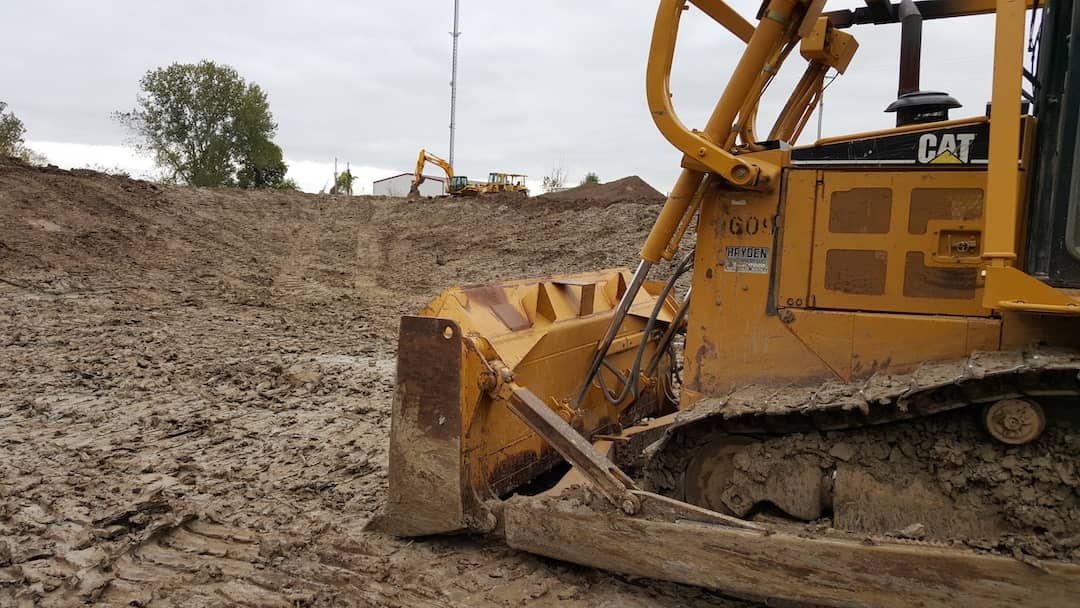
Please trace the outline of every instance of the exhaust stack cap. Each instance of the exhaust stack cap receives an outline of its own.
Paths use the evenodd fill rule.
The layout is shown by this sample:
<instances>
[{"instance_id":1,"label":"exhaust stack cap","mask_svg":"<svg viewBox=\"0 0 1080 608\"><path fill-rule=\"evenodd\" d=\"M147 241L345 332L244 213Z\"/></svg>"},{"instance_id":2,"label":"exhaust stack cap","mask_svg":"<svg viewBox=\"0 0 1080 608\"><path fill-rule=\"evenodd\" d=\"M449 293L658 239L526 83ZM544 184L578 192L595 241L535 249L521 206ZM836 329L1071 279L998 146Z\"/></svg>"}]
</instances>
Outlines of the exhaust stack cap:
<instances>
[{"instance_id":1,"label":"exhaust stack cap","mask_svg":"<svg viewBox=\"0 0 1080 608\"><path fill-rule=\"evenodd\" d=\"M897 112L897 127L912 124L923 124L948 120L950 109L963 107L955 98L943 92L935 91L917 91L902 95L888 106L885 112Z\"/></svg>"}]
</instances>

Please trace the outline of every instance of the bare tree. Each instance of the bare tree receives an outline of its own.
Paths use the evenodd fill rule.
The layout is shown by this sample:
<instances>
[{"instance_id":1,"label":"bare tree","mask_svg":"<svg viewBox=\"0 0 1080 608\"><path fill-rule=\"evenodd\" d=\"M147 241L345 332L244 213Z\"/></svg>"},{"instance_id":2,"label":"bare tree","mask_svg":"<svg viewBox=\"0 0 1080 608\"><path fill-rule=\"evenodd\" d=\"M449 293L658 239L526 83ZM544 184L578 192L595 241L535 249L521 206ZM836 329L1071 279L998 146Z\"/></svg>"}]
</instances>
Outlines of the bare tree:
<instances>
[{"instance_id":1,"label":"bare tree","mask_svg":"<svg viewBox=\"0 0 1080 608\"><path fill-rule=\"evenodd\" d=\"M543 178L542 183L542 190L547 193L558 191L564 188L566 177L566 172L564 168L560 166L555 166L551 171L551 173Z\"/></svg>"}]
</instances>

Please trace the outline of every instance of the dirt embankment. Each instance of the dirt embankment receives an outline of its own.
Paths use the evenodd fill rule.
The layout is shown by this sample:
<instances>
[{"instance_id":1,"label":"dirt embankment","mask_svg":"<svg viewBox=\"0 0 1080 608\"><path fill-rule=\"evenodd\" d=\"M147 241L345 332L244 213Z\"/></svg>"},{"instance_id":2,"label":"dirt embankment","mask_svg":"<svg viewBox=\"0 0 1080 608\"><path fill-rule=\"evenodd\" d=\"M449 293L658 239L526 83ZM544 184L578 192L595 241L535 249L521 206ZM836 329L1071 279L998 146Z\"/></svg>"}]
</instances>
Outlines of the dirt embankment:
<instances>
[{"instance_id":1,"label":"dirt embankment","mask_svg":"<svg viewBox=\"0 0 1080 608\"><path fill-rule=\"evenodd\" d=\"M362 531L385 497L386 453L398 316L417 310L445 286L631 264L659 208L634 202L583 210L538 201L524 206L463 200L409 201L166 187L94 173L32 168L0 160L0 561L0 606L68 606L89 603L113 606L684 606L729 605L729 600L696 589L632 580L517 553L491 540L469 537L405 541Z\"/></svg>"},{"instance_id":2,"label":"dirt embankment","mask_svg":"<svg viewBox=\"0 0 1080 608\"><path fill-rule=\"evenodd\" d=\"M603 207L619 203L635 203L645 205L662 205L667 198L639 177L629 176L611 182L603 183L588 183L562 191L540 195L531 200L547 203L559 203L582 207Z\"/></svg>"}]
</instances>

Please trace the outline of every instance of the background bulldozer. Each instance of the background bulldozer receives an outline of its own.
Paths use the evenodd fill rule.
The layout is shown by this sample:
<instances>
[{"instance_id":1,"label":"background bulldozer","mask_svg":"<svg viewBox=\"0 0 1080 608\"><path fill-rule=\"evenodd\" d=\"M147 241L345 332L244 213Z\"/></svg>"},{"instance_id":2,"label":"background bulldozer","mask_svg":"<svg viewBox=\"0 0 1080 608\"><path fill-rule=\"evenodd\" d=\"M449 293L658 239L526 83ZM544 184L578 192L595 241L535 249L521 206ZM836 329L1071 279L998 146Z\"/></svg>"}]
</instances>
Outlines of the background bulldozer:
<instances>
[{"instance_id":1,"label":"background bulldozer","mask_svg":"<svg viewBox=\"0 0 1080 608\"><path fill-rule=\"evenodd\" d=\"M714 588L736 595L842 606L1080 606L1080 507L1076 424L1080 393L1080 3L975 0L871 1L854 10L828 10L823 0L766 0L751 21L718 0L690 0L746 45L705 127L692 131L676 115L667 86L684 0L660 0L648 63L647 96L654 123L682 154L682 172L643 247L638 268L450 289L419 314L402 319L390 457L390 500L378 526L398 535L480 532L501 534L515 548L586 565ZM820 99L828 74L845 72L859 47L851 31L879 29L901 24L901 58L895 127L794 146ZM921 21L942 18L962 28L962 16L996 13L993 96L987 111L951 119L958 102L945 93L920 89ZM758 131L760 97L781 67L802 57L805 71L768 133ZM1027 9L1034 9L1031 63L1025 68ZM648 281L650 269L667 261L666 281ZM696 246L680 253L682 236L696 229Z\"/></svg>"}]
</instances>

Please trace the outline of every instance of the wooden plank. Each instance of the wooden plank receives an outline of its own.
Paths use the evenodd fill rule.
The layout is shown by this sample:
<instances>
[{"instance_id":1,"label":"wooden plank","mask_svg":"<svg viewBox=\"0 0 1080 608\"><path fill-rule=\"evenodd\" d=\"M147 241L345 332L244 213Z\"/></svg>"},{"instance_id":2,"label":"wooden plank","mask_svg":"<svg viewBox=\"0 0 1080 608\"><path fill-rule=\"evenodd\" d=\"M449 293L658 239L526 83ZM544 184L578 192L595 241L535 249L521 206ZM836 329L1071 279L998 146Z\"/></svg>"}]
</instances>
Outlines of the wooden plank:
<instances>
[{"instance_id":1,"label":"wooden plank","mask_svg":"<svg viewBox=\"0 0 1080 608\"><path fill-rule=\"evenodd\" d=\"M771 598L846 607L972 606L1014 608L1018 606L1045 607L1080 606L1080 565L1045 562L1039 568L1016 560L927 545L802 538L782 531L770 534L694 523L664 523L570 507L556 500L518 497L508 501L504 512L507 543L514 548L575 563L628 574L700 586L746 597Z\"/></svg>"}]
</instances>

